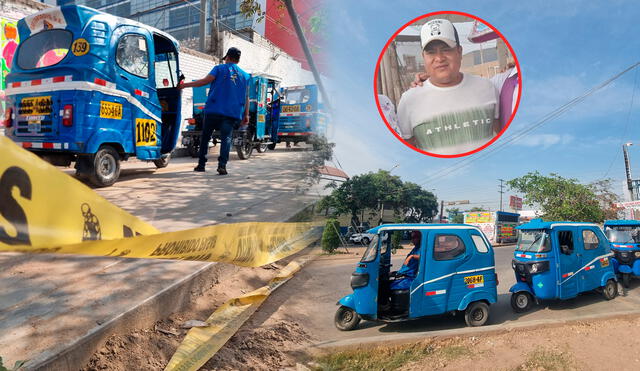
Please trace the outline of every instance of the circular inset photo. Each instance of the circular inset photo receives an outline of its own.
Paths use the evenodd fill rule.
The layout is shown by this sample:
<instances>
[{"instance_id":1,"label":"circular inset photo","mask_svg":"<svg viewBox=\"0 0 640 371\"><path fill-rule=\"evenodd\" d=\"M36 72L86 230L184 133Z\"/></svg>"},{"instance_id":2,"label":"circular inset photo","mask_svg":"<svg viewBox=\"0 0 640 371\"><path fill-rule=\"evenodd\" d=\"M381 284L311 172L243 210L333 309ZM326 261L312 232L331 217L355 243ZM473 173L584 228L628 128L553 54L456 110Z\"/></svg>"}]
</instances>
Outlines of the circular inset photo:
<instances>
[{"instance_id":1,"label":"circular inset photo","mask_svg":"<svg viewBox=\"0 0 640 371\"><path fill-rule=\"evenodd\" d=\"M520 98L522 81L518 61L509 43L497 29L482 19L466 13L448 11L427 14L410 21L393 34L379 55L374 78L374 90L379 112L391 132L408 146L421 153L437 157L457 157L469 155L485 148L495 141L508 127L516 112Z\"/></svg>"}]
</instances>

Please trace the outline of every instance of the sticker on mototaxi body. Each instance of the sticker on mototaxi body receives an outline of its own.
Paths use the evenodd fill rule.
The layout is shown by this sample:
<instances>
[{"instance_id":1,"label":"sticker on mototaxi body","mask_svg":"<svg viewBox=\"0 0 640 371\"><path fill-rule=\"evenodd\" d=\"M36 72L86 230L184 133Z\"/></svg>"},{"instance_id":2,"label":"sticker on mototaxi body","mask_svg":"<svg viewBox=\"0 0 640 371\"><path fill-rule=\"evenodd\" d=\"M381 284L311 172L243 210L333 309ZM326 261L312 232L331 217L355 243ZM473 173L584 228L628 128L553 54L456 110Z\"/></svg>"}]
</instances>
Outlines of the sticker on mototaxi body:
<instances>
[{"instance_id":1,"label":"sticker on mototaxi body","mask_svg":"<svg viewBox=\"0 0 640 371\"><path fill-rule=\"evenodd\" d=\"M151 146L157 144L156 127L156 121L151 119L141 119L137 118L136 121L136 146Z\"/></svg>"},{"instance_id":2,"label":"sticker on mototaxi body","mask_svg":"<svg viewBox=\"0 0 640 371\"><path fill-rule=\"evenodd\" d=\"M76 56L83 56L87 54L90 50L90 46L89 42L85 39L83 38L79 38L74 41L71 47L71 49L72 53Z\"/></svg>"}]
</instances>

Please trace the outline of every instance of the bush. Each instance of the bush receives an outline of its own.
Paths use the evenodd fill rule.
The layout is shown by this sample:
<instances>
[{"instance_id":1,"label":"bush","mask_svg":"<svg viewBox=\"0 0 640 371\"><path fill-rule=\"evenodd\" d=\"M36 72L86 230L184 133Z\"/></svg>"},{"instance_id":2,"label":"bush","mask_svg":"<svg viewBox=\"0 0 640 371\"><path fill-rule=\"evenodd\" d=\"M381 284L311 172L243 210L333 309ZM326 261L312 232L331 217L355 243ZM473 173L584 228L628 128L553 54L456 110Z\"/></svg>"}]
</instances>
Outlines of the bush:
<instances>
[{"instance_id":1,"label":"bush","mask_svg":"<svg viewBox=\"0 0 640 371\"><path fill-rule=\"evenodd\" d=\"M325 252L329 253L333 253L340 245L340 241L339 230L340 226L338 221L335 219L328 219L325 226L322 237L322 247Z\"/></svg>"}]
</instances>

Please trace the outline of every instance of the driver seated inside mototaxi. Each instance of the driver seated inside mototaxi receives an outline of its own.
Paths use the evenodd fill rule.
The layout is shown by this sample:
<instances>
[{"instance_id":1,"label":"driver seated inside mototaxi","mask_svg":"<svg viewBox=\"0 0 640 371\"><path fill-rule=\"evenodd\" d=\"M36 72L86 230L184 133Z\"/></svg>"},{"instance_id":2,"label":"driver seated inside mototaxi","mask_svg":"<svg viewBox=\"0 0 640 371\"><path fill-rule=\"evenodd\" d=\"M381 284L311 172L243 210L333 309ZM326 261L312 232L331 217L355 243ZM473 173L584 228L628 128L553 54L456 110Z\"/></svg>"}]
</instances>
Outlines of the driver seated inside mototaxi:
<instances>
[{"instance_id":1,"label":"driver seated inside mototaxi","mask_svg":"<svg viewBox=\"0 0 640 371\"><path fill-rule=\"evenodd\" d=\"M413 249L407 255L401 268L395 273L396 279L392 283L390 287L391 290L406 290L410 288L412 282L415 278L417 274L419 266L420 255L421 231L411 231L411 241L414 245Z\"/></svg>"}]
</instances>

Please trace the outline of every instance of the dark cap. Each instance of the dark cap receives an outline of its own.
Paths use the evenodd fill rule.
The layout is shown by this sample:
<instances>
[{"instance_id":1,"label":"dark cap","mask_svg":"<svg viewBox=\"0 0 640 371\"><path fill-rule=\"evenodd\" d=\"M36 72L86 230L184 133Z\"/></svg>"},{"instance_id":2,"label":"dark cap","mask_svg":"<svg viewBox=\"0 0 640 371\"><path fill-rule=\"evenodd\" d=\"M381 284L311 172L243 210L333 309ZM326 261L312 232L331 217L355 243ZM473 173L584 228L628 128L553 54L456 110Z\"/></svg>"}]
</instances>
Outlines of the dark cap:
<instances>
[{"instance_id":1,"label":"dark cap","mask_svg":"<svg viewBox=\"0 0 640 371\"><path fill-rule=\"evenodd\" d=\"M238 49L234 47L230 47L227 51L226 55L223 58L223 59L229 57L235 60L237 60L239 59L241 55L241 51Z\"/></svg>"}]
</instances>

